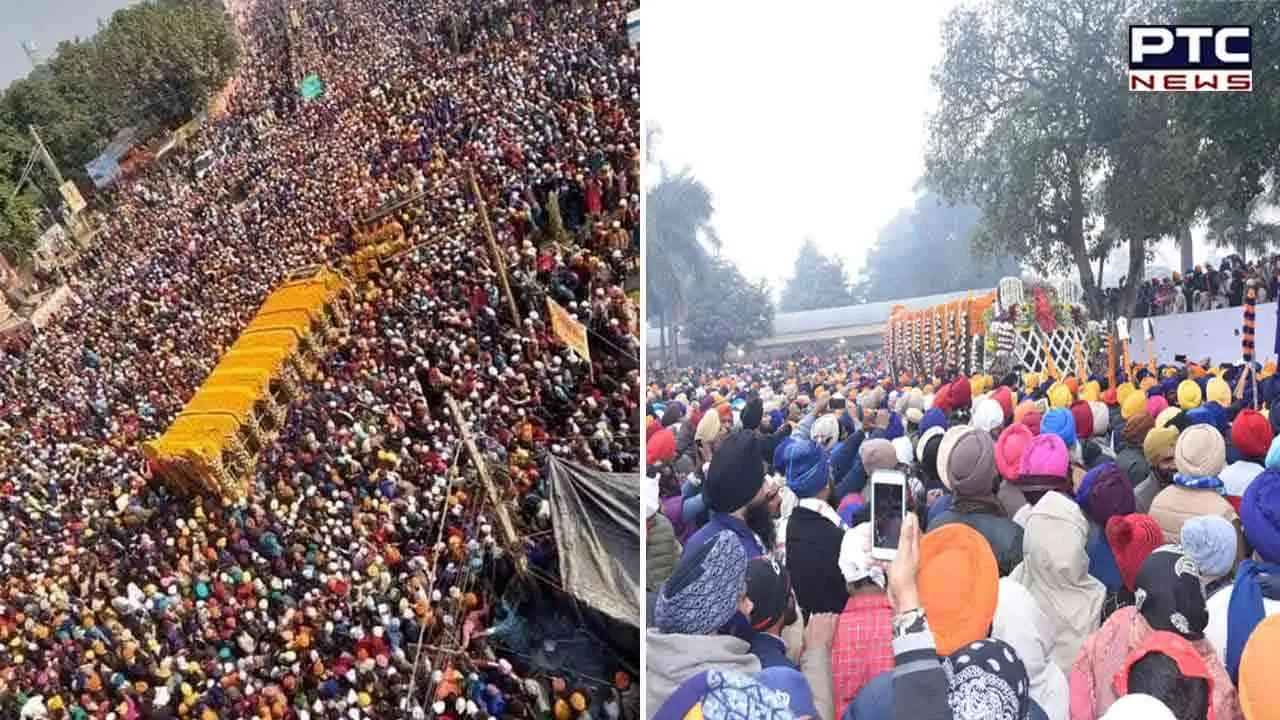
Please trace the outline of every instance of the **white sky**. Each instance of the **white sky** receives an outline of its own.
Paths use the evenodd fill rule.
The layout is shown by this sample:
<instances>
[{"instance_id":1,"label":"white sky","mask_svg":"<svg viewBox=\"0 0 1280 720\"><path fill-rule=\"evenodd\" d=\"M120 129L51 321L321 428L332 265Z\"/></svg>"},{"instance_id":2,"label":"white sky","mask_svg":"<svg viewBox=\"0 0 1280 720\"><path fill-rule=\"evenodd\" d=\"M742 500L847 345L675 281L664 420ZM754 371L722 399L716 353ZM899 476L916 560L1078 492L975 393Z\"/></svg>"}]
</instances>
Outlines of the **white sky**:
<instances>
[{"instance_id":1,"label":"white sky","mask_svg":"<svg viewBox=\"0 0 1280 720\"><path fill-rule=\"evenodd\" d=\"M929 75L941 52L939 24L956 0L911 0L883 3L807 0L761 5L773 11L757 12L753 4L720 0L645 0L642 33L644 46L642 112L646 126L656 123L661 129L657 155L674 171L686 165L712 191L717 211L713 221L724 244L723 252L751 279L767 278L776 290L782 288L805 236L811 236L823 251L843 256L851 275L860 267L880 228L916 198L913 188L922 173L926 116L935 101Z\"/></svg>"},{"instance_id":2,"label":"white sky","mask_svg":"<svg viewBox=\"0 0 1280 720\"><path fill-rule=\"evenodd\" d=\"M642 110L645 128L655 123L661 131L656 154L674 172L686 166L712 191L716 209L713 221L724 244L723 252L751 279L765 278L778 293L790 276L797 251L808 235L825 252L840 255L853 278L884 224L915 201L914 187L922 174L927 115L936 101L929 76L941 53L940 22L959 0L901 0L881 4L830 0L798 0L765 6L777 12L755 12L751 4L724 0L644 0L642 38L644 44ZM1197 263L1227 253L1208 244L1200 227L1193 232ZM1151 263L1176 268L1180 260L1175 243L1163 242ZM1119 252L1110 264L1117 278L1126 256ZM646 166L646 180L653 181L657 167Z\"/></svg>"}]
</instances>

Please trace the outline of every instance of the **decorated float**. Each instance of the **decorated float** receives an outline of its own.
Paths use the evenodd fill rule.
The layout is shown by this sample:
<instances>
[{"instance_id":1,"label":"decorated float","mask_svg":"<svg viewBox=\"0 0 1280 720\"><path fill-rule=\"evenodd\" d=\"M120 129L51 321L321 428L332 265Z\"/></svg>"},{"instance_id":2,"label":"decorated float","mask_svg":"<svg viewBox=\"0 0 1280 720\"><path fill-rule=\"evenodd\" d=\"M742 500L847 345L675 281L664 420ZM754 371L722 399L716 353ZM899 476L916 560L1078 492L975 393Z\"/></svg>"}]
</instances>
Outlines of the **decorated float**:
<instances>
[{"instance_id":1,"label":"decorated float","mask_svg":"<svg viewBox=\"0 0 1280 720\"><path fill-rule=\"evenodd\" d=\"M893 309L885 335L886 350L896 373L932 374L942 370L958 370L967 374L981 373L1000 374L1009 372L1089 375L1105 368L1105 331L1101 323L1090 319L1078 286L1070 282L1049 283L1027 282L1015 277L1005 277L995 291L916 310L899 305Z\"/></svg>"}]
</instances>

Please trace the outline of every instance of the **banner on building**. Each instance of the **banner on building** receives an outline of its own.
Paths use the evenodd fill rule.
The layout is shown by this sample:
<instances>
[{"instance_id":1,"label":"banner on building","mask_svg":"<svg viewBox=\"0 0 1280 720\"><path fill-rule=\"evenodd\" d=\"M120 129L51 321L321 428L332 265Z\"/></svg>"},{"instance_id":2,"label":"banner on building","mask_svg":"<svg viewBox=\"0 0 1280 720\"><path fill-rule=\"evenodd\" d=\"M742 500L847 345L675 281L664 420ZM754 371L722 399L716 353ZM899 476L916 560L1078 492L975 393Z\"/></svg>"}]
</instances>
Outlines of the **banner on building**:
<instances>
[{"instance_id":1,"label":"banner on building","mask_svg":"<svg viewBox=\"0 0 1280 720\"><path fill-rule=\"evenodd\" d=\"M584 360L590 361L589 347L587 338L586 327L571 316L566 309L550 298L546 298L546 303L548 314L550 318L552 331L556 338L576 353Z\"/></svg>"}]
</instances>

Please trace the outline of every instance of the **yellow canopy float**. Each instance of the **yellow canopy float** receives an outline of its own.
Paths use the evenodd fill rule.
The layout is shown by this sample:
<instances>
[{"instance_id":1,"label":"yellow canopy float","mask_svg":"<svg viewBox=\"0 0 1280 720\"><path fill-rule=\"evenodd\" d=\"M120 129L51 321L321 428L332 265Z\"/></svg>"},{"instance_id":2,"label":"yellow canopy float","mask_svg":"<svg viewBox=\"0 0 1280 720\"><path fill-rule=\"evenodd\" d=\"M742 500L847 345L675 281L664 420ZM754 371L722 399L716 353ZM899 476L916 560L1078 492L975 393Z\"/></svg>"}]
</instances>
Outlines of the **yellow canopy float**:
<instances>
[{"instance_id":1,"label":"yellow canopy float","mask_svg":"<svg viewBox=\"0 0 1280 720\"><path fill-rule=\"evenodd\" d=\"M314 330L325 322L327 309L340 317L336 305L352 297L346 278L325 268L312 266L295 271L265 299L261 307L164 434L141 445L156 474L184 491L214 494L231 503L245 498L251 485L255 450L245 446L244 437L253 444L278 430L274 421L269 428L260 427L259 414L266 409L284 413L271 392L271 381L296 382L302 348L311 348L318 337Z\"/></svg>"}]
</instances>

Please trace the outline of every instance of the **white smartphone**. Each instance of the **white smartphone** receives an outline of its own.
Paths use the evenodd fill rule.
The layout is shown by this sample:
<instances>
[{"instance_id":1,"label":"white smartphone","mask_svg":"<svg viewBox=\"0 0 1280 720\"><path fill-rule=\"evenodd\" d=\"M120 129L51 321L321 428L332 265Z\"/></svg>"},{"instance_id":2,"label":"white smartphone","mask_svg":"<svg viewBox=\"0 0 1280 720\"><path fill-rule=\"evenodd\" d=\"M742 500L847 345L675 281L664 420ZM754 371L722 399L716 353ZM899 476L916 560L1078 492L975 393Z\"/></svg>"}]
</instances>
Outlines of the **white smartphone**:
<instances>
[{"instance_id":1,"label":"white smartphone","mask_svg":"<svg viewBox=\"0 0 1280 720\"><path fill-rule=\"evenodd\" d=\"M871 554L874 559L889 560L895 559L903 519L906 512L906 496L907 480L903 472L895 470L876 470L870 478L871 490L873 541Z\"/></svg>"}]
</instances>

